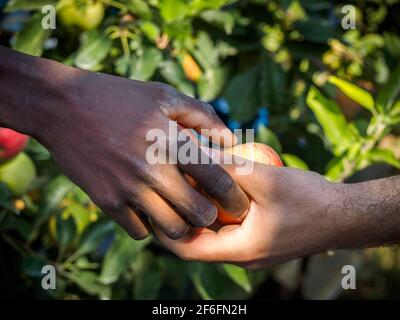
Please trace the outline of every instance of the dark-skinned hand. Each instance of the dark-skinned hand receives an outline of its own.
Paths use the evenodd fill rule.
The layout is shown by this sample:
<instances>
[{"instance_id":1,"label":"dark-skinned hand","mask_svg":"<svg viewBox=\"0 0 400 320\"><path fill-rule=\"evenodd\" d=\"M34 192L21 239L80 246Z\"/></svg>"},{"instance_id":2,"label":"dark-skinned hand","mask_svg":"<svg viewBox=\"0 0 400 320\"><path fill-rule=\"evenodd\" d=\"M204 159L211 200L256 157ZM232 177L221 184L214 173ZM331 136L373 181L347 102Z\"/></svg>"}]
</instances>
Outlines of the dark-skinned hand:
<instances>
[{"instance_id":1,"label":"dark-skinned hand","mask_svg":"<svg viewBox=\"0 0 400 320\"><path fill-rule=\"evenodd\" d=\"M146 151L149 145L145 136L151 129L158 128L168 133L169 121L176 121L180 126L197 130L203 128L227 130L210 105L187 96L164 84L159 83L134 81L119 77L76 69L45 59L31 57L0 47L0 75L4 80L5 88L1 91L0 108L2 112L0 124L31 135L36 138L48 148L57 163L67 176L85 191L100 208L117 222L135 239L141 239L149 235L148 218L170 238L179 238L186 233L190 224L197 226L208 226L216 220L217 209L211 201L190 186L183 177L184 172L196 179L201 186L227 210L235 214L241 214L249 205L247 197L232 179L220 166L213 164L207 165L149 164L146 158ZM231 146L235 138L231 132L223 143Z\"/></svg>"}]
</instances>

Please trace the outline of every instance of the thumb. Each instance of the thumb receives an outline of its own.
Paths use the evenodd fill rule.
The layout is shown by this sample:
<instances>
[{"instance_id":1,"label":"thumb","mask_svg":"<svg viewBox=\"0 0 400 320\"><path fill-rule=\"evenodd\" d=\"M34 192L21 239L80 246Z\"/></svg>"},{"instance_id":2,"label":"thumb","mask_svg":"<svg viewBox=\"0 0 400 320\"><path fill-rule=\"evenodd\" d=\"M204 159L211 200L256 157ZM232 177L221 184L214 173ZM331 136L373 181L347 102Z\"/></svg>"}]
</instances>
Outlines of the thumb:
<instances>
[{"instance_id":1,"label":"thumb","mask_svg":"<svg viewBox=\"0 0 400 320\"><path fill-rule=\"evenodd\" d=\"M215 144L230 147L236 145L237 139L233 133L220 119L211 105L205 102L187 96L174 90L175 92L175 99L166 99L160 105L162 112L168 116L172 120L176 121L184 127L193 129L202 135L210 139ZM166 101L170 101L167 104Z\"/></svg>"}]
</instances>

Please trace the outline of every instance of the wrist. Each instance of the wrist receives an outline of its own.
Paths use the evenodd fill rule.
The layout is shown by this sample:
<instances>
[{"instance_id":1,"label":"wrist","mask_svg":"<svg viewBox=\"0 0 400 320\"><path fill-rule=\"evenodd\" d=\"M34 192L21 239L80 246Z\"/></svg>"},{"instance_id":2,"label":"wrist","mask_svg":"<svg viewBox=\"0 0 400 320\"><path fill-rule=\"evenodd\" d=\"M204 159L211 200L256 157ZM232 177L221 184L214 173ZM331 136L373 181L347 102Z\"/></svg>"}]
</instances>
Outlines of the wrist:
<instances>
[{"instance_id":1,"label":"wrist","mask_svg":"<svg viewBox=\"0 0 400 320\"><path fill-rule=\"evenodd\" d=\"M359 183L349 184L343 184L343 194L340 203L339 218L340 216L340 232L339 249L347 249L362 248L382 245L396 243L400 242L400 203L399 198L400 186L398 177L392 177Z\"/></svg>"},{"instance_id":2,"label":"wrist","mask_svg":"<svg viewBox=\"0 0 400 320\"><path fill-rule=\"evenodd\" d=\"M28 134L36 138L40 138L53 127L56 120L63 117L62 105L66 105L68 99L66 87L72 78L73 69L56 62L26 55L1 47L0 48L0 77L2 84L0 91L0 125L11 128L23 133Z\"/></svg>"},{"instance_id":3,"label":"wrist","mask_svg":"<svg viewBox=\"0 0 400 320\"><path fill-rule=\"evenodd\" d=\"M346 214L343 210L346 202L346 195L348 192L348 187L346 184L342 183L327 182L327 186L322 194L320 194L320 209L322 213L322 219L319 220L319 231L322 237L319 249L319 252L330 250L342 249L344 245L343 243L349 228L348 227L348 221L346 221Z\"/></svg>"}]
</instances>

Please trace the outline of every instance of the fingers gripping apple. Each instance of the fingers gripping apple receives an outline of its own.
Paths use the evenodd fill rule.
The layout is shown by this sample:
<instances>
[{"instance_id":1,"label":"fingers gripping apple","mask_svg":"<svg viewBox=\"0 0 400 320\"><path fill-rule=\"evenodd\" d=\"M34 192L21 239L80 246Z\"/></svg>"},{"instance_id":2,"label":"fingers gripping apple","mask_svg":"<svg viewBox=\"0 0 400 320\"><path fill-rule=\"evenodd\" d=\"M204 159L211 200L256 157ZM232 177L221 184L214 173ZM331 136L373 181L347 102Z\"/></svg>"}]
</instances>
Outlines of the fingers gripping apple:
<instances>
[{"instance_id":1,"label":"fingers gripping apple","mask_svg":"<svg viewBox=\"0 0 400 320\"><path fill-rule=\"evenodd\" d=\"M264 144L258 143L247 143L245 144L237 145L230 149L227 151L235 156L263 164L281 167L283 164L278 154L270 147ZM235 217L226 212L217 204L218 211L218 215L217 219L220 223L224 225L231 224L239 224L243 220L245 216Z\"/></svg>"},{"instance_id":2,"label":"fingers gripping apple","mask_svg":"<svg viewBox=\"0 0 400 320\"><path fill-rule=\"evenodd\" d=\"M237 145L232 148L226 149L224 151L236 156L252 161L267 165L270 165L279 167L284 166L278 154L270 147L264 144L258 143L247 143L245 144ZM236 217L227 212L214 200L213 200L216 205L218 209L218 214L217 218L218 222L224 225L231 224L240 224L245 217L246 211L240 217ZM190 185L196 189L200 189L198 185L191 177L186 175L186 178Z\"/></svg>"}]
</instances>

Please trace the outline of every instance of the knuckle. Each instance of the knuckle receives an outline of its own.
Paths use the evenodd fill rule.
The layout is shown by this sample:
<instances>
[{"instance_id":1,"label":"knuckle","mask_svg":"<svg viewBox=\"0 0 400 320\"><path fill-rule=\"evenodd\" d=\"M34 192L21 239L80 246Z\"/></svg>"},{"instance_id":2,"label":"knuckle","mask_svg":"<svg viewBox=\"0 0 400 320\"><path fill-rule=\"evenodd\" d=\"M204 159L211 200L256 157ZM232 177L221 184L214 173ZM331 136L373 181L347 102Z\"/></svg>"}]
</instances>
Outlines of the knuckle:
<instances>
[{"instance_id":1,"label":"knuckle","mask_svg":"<svg viewBox=\"0 0 400 320\"><path fill-rule=\"evenodd\" d=\"M201 100L197 100L193 99L192 100L196 105L198 108L208 113L214 113L214 108L208 103Z\"/></svg>"},{"instance_id":2,"label":"knuckle","mask_svg":"<svg viewBox=\"0 0 400 320\"><path fill-rule=\"evenodd\" d=\"M152 81L150 82L146 82L146 84L149 88L151 90L156 92L161 93L166 90L168 89L166 88L170 86L169 85L162 82L156 81Z\"/></svg>"},{"instance_id":3,"label":"knuckle","mask_svg":"<svg viewBox=\"0 0 400 320\"><path fill-rule=\"evenodd\" d=\"M131 231L133 232L128 232L129 236L133 238L135 240L142 240L148 237L149 236L149 232L147 231Z\"/></svg>"},{"instance_id":4,"label":"knuckle","mask_svg":"<svg viewBox=\"0 0 400 320\"><path fill-rule=\"evenodd\" d=\"M108 196L110 197L103 197L99 202L99 206L104 212L109 213L117 213L123 210L124 206L124 202L116 197Z\"/></svg>"},{"instance_id":5,"label":"knuckle","mask_svg":"<svg viewBox=\"0 0 400 320\"><path fill-rule=\"evenodd\" d=\"M175 88L168 84L159 82L155 82L152 84L156 87L154 89L158 92L159 96L159 98L164 99L170 99L179 95L179 93Z\"/></svg>"},{"instance_id":6,"label":"knuckle","mask_svg":"<svg viewBox=\"0 0 400 320\"><path fill-rule=\"evenodd\" d=\"M221 173L216 175L214 180L211 183L208 191L209 191L211 195L219 199L220 198L225 195L228 194L234 190L236 185L232 178L227 174L223 172L219 172Z\"/></svg>"},{"instance_id":7,"label":"knuckle","mask_svg":"<svg viewBox=\"0 0 400 320\"><path fill-rule=\"evenodd\" d=\"M207 227L214 223L217 217L217 210L216 206L209 201L207 200L203 204L195 206L192 210L194 213L193 217L192 217L191 221L195 226L200 227Z\"/></svg>"},{"instance_id":8,"label":"knuckle","mask_svg":"<svg viewBox=\"0 0 400 320\"><path fill-rule=\"evenodd\" d=\"M145 181L148 186L152 187L156 186L158 181L160 181L159 173L156 166L155 165L151 165L147 163L143 163L140 167L141 167L141 169L138 174L139 178L143 181Z\"/></svg>"},{"instance_id":9,"label":"knuckle","mask_svg":"<svg viewBox=\"0 0 400 320\"><path fill-rule=\"evenodd\" d=\"M179 239L183 237L188 232L189 228L189 227L186 223L182 222L183 223L173 223L166 227L165 232L168 237L173 240Z\"/></svg>"},{"instance_id":10,"label":"knuckle","mask_svg":"<svg viewBox=\"0 0 400 320\"><path fill-rule=\"evenodd\" d=\"M153 82L154 85L157 86L160 91L170 92L171 91L176 91L171 85L161 82Z\"/></svg>"},{"instance_id":11,"label":"knuckle","mask_svg":"<svg viewBox=\"0 0 400 320\"><path fill-rule=\"evenodd\" d=\"M192 99L194 98L189 98L192 106L195 109L207 115L208 118L216 118L217 116L217 115L214 109L209 103L200 100Z\"/></svg>"},{"instance_id":12,"label":"knuckle","mask_svg":"<svg viewBox=\"0 0 400 320\"><path fill-rule=\"evenodd\" d=\"M214 108L208 103L202 101L198 101L200 102L198 103L201 109L207 113L207 114L212 115L216 114Z\"/></svg>"}]
</instances>

